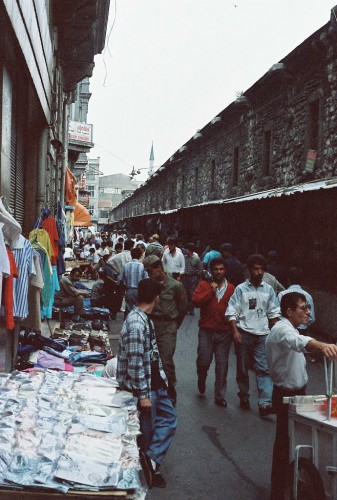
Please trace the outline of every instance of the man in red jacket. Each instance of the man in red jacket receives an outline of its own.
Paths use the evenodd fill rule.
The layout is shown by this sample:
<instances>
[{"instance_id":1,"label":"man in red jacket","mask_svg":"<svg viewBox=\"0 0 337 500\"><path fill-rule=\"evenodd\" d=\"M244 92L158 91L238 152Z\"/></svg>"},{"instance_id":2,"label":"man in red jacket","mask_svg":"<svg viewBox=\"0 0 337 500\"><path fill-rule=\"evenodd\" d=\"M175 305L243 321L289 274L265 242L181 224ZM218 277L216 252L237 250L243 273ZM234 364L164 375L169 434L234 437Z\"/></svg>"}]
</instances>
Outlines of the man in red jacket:
<instances>
[{"instance_id":1,"label":"man in red jacket","mask_svg":"<svg viewBox=\"0 0 337 500\"><path fill-rule=\"evenodd\" d=\"M215 386L214 390L215 404L225 408L228 406L225 398L227 386L228 361L231 343L233 339L230 326L225 317L225 312L230 298L234 291L235 287L226 280L226 262L221 258L214 258L210 264L210 269L212 276L212 282L201 280L192 296L192 300L195 306L200 308L197 364L198 384L199 393L204 394L206 389L206 379L208 370L212 362L213 353L215 357Z\"/></svg>"}]
</instances>

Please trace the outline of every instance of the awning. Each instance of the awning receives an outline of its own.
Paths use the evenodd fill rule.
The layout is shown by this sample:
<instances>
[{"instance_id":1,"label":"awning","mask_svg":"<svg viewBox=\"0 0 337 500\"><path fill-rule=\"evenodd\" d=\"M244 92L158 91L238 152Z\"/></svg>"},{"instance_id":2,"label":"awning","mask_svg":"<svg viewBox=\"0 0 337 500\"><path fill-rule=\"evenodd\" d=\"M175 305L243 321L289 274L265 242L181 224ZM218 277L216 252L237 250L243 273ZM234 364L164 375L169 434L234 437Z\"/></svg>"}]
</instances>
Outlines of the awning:
<instances>
[{"instance_id":1,"label":"awning","mask_svg":"<svg viewBox=\"0 0 337 500\"><path fill-rule=\"evenodd\" d=\"M187 207L185 208L203 207L209 205L214 205L236 203L245 201L260 200L260 199L275 198L292 195L297 193L301 193L323 189L337 188L337 178L331 178L326 180L314 181L287 187L282 187L237 197L210 201ZM170 213L168 211L160 213Z\"/></svg>"},{"instance_id":2,"label":"awning","mask_svg":"<svg viewBox=\"0 0 337 500\"><path fill-rule=\"evenodd\" d=\"M91 216L89 212L84 206L77 202L75 203L74 214L74 226L79 227L87 227L92 226Z\"/></svg>"}]
</instances>

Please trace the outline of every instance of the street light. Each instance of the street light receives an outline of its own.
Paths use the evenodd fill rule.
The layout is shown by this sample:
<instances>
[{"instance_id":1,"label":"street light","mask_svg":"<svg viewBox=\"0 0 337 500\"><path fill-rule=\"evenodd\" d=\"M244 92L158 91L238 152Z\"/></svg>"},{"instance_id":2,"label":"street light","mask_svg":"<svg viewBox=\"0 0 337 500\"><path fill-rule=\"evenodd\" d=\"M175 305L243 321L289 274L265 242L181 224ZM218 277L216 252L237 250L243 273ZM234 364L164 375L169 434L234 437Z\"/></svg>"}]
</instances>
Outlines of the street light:
<instances>
[{"instance_id":1,"label":"street light","mask_svg":"<svg viewBox=\"0 0 337 500\"><path fill-rule=\"evenodd\" d=\"M141 170L148 170L147 166L146 168L138 168L137 171L133 165L133 167L131 173L128 175L130 175L130 179L132 180L134 176L135 176L141 173Z\"/></svg>"}]
</instances>

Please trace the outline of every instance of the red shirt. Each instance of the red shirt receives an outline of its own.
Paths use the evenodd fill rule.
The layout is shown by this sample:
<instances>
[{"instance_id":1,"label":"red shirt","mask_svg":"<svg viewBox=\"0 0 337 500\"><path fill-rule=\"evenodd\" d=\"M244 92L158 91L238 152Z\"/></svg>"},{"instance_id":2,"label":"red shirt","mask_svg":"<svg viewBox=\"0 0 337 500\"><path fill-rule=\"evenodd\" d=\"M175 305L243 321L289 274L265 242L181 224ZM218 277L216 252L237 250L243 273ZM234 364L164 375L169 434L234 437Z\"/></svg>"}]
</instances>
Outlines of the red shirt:
<instances>
[{"instance_id":1,"label":"red shirt","mask_svg":"<svg viewBox=\"0 0 337 500\"><path fill-rule=\"evenodd\" d=\"M203 280L199 282L192 296L192 300L195 306L200 308L200 315L199 326L206 329L216 330L220 332L231 331L230 325L225 316L225 312L227 308L228 302L235 289L234 285L228 282L227 287L223 296L220 301L219 301L213 288L209 282Z\"/></svg>"}]
</instances>

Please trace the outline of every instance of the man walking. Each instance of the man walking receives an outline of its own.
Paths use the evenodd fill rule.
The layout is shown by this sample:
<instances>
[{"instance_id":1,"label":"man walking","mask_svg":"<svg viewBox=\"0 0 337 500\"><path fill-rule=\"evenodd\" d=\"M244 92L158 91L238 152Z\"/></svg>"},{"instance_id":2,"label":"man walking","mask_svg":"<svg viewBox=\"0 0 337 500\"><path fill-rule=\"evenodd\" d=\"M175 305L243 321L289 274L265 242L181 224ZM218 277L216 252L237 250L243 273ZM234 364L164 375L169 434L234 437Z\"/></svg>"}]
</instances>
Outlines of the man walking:
<instances>
[{"instance_id":1,"label":"man walking","mask_svg":"<svg viewBox=\"0 0 337 500\"><path fill-rule=\"evenodd\" d=\"M212 283L203 280L199 283L193 294L192 299L195 305L201 308L199 324L199 334L197 364L198 388L200 393L204 394L206 388L205 384L208 370L211 364L214 353L215 359L215 383L214 392L215 404L225 408L228 406L225 398L227 386L228 358L233 337L230 325L225 316L225 312L227 308L228 302L234 291L234 286L226 280L226 266L225 261L221 258L216 258L211 261L210 266L212 277Z\"/></svg>"},{"instance_id":2,"label":"man walking","mask_svg":"<svg viewBox=\"0 0 337 500\"><path fill-rule=\"evenodd\" d=\"M126 289L125 298L126 307L125 310L124 319L133 308L137 301L138 283L143 279L148 278L148 275L144 268L143 264L138 260L142 257L142 252L140 248L136 247L131 249L131 254L132 260L126 263L122 272L118 279L119 279L119 282L124 282L125 288Z\"/></svg>"},{"instance_id":3,"label":"man walking","mask_svg":"<svg viewBox=\"0 0 337 500\"><path fill-rule=\"evenodd\" d=\"M300 334L298 327L308 322L310 315L310 308L303 293L294 292L284 294L281 300L281 319L272 328L266 340L266 354L273 385L273 406L277 415L276 435L274 444L271 483L272 490L271 495L272 500L284 500L285 475L289 459L288 414L288 405L283 403L283 398L298 395L304 395L308 378L306 370L306 362L303 352L319 351L329 359L337 359L337 346L333 344L328 344L315 340L308 336Z\"/></svg>"},{"instance_id":4,"label":"man walking","mask_svg":"<svg viewBox=\"0 0 337 500\"><path fill-rule=\"evenodd\" d=\"M160 238L158 234L153 234L151 244L150 242L146 248L145 257L149 256L150 255L155 255L161 258L163 251L163 247L159 242Z\"/></svg>"},{"instance_id":5,"label":"man walking","mask_svg":"<svg viewBox=\"0 0 337 500\"><path fill-rule=\"evenodd\" d=\"M117 360L117 380L121 389L131 392L138 400L138 409L140 413L140 426L141 434L139 441L141 452L141 461L148 486L165 487L166 483L160 472L160 466L174 437L176 426L176 413L167 394L166 376L162 368L161 360L158 351L153 323L149 316L158 302L160 293L162 288L159 282L149 279L139 281L137 306L131 311L124 323L121 332Z\"/></svg>"},{"instance_id":6,"label":"man walking","mask_svg":"<svg viewBox=\"0 0 337 500\"><path fill-rule=\"evenodd\" d=\"M163 253L162 261L163 263L163 269L168 273L172 274L173 277L179 281L180 281L181 277L185 271L185 261L184 256L180 248L176 247L176 237L169 237L167 240L168 247Z\"/></svg>"},{"instance_id":7,"label":"man walking","mask_svg":"<svg viewBox=\"0 0 337 500\"><path fill-rule=\"evenodd\" d=\"M187 300L186 293L181 283L174 279L164 272L162 263L157 256L152 255L144 259L144 266L150 277L163 284L159 302L155 306L152 312L151 317L154 323L159 351L163 364L164 370L168 379L168 394L175 405L177 396L175 387L176 385L176 378L175 367L173 358L176 346L177 331L183 320L187 310Z\"/></svg>"},{"instance_id":8,"label":"man walking","mask_svg":"<svg viewBox=\"0 0 337 500\"><path fill-rule=\"evenodd\" d=\"M255 372L258 390L258 397L259 413L262 418L273 412L272 405L272 382L268 370L265 349L265 344L270 327L274 325L280 316L280 311L275 293L271 286L263 282L263 276L265 269L265 260L262 255L254 254L248 258L247 264L250 274L250 279L237 286L234 293L229 301L226 316L232 328L237 360L237 381L239 388L240 408L246 410L250 408L249 397L249 372L250 352L253 351Z\"/></svg>"},{"instance_id":9,"label":"man walking","mask_svg":"<svg viewBox=\"0 0 337 500\"><path fill-rule=\"evenodd\" d=\"M185 254L184 256L185 260L185 272L182 277L182 283L185 289L187 295L188 303L188 312L190 315L194 315L194 306L192 300L192 296L195 289L200 279L202 268L202 263L198 255L195 250L195 247L193 243L188 243L184 246Z\"/></svg>"}]
</instances>

